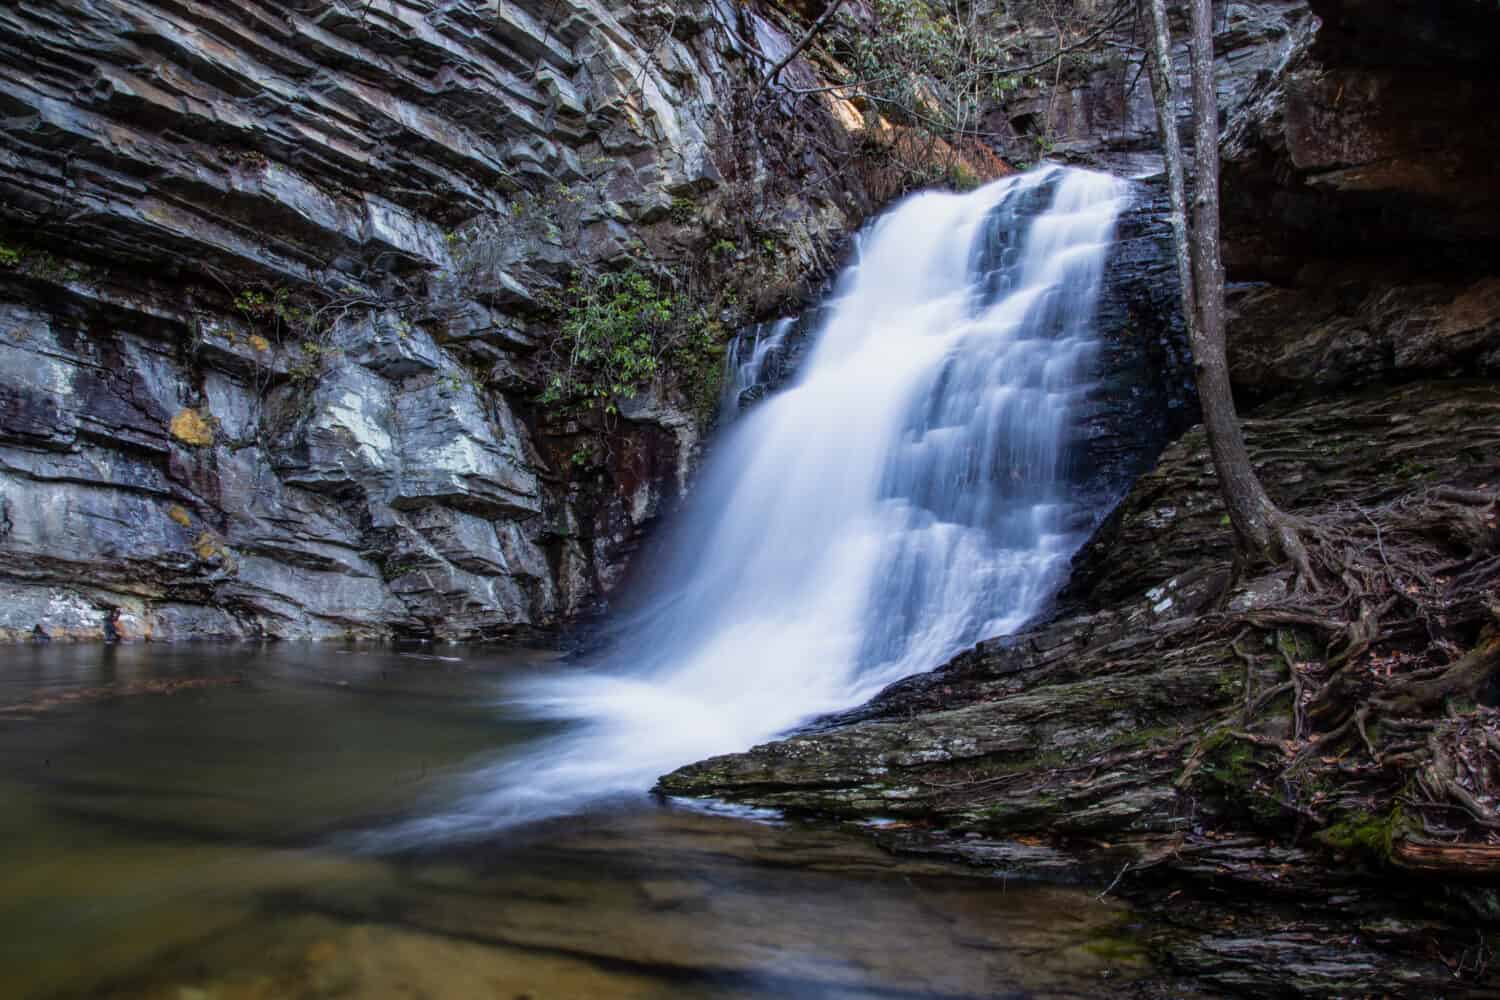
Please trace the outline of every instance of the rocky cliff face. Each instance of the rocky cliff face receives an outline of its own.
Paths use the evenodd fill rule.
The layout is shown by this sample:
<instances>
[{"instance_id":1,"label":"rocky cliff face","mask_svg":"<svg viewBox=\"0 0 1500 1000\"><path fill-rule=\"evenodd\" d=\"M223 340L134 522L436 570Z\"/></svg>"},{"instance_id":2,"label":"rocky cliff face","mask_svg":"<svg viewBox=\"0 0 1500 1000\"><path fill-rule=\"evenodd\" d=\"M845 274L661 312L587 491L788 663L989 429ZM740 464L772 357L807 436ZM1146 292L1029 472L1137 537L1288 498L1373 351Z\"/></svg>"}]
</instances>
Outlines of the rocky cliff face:
<instances>
[{"instance_id":1,"label":"rocky cliff face","mask_svg":"<svg viewBox=\"0 0 1500 1000\"><path fill-rule=\"evenodd\" d=\"M1133 15L1118 20L1099 43L1068 53L1061 61L1039 68L1026 85L991 114L986 124L1000 137L1001 152L1018 163L1044 156L1095 166L1128 176L1155 173L1161 169L1160 143L1149 78L1143 71L1144 27ZM1312 19L1306 0L1234 0L1216 4L1216 77L1221 108L1238 108L1257 84L1270 76L1309 28ZM1058 23L1046 12L1024 31L1037 62L1059 47ZM1188 67L1186 45L1179 45L1172 54L1181 84L1186 87ZM1190 131L1193 125L1185 91L1178 113L1178 126ZM1170 4L1180 35L1185 34L1185 15ZM1096 4L1081 2L1072 6L1079 13L1099 13ZM1077 44L1063 35L1063 45Z\"/></svg>"},{"instance_id":2,"label":"rocky cliff face","mask_svg":"<svg viewBox=\"0 0 1500 1000\"><path fill-rule=\"evenodd\" d=\"M614 583L642 527L683 491L703 423L691 377L718 379L716 356L623 402L618 414L536 404L558 333L558 296L581 275L629 261L680 284L713 280L700 262L722 257L753 285L753 294L714 298L713 330L751 318L830 266L832 248L870 206L858 184L831 169L826 149L847 148L851 115L830 99L799 105L799 129L756 129L738 110L762 60L789 51L793 27L756 4L604 4L588 0L230 3L213 0L31 0L0 9L0 607L0 636L493 636L579 614Z\"/></svg>"},{"instance_id":3,"label":"rocky cliff face","mask_svg":"<svg viewBox=\"0 0 1500 1000\"><path fill-rule=\"evenodd\" d=\"M1396 0L1315 0L1309 5L1320 19L1300 32L1279 71L1262 79L1229 121L1224 146L1225 261L1233 282L1230 358L1236 383L1249 402L1288 392L1433 376L1492 376L1500 371L1500 201L1493 176L1500 140L1491 124L1500 89L1495 11L1489 4L1413 4Z\"/></svg>"},{"instance_id":4,"label":"rocky cliff face","mask_svg":"<svg viewBox=\"0 0 1500 1000\"><path fill-rule=\"evenodd\" d=\"M765 64L789 51L801 28L763 4L323 2L291 10L272 4L98 0L72 6L37 0L0 10L0 466L0 636L494 636L577 617L617 583L646 526L685 491L720 375L720 347L735 327L788 310L836 263L838 242L890 193L858 167L862 113L831 98L747 101ZM1494 90L1482 34L1449 52L1455 14L1400 8L1415 43L1350 2L1313 4L1327 29L1297 0L1225 5L1219 44L1221 95L1233 118L1226 198L1234 296L1236 382L1251 401L1307 385L1492 369L1495 360L1494 206L1480 177L1491 149L1474 113ZM1122 224L1104 305L1105 379L1080 450L1085 490L1114 492L1192 418L1151 188ZM559 361L568 290L592 273L638 268L703 305L704 338L683 363L611 412L538 403ZM1125 24L1108 54L1068 60L989 117L1012 159L1049 154L1129 171L1150 168L1155 129ZM1437 157L1403 111L1452 94L1450 124L1464 144ZM789 81L811 87L830 66L824 56L787 67ZM1056 42L1018 25L1017 52ZM1287 267L1311 233L1317 266Z\"/></svg>"}]
</instances>

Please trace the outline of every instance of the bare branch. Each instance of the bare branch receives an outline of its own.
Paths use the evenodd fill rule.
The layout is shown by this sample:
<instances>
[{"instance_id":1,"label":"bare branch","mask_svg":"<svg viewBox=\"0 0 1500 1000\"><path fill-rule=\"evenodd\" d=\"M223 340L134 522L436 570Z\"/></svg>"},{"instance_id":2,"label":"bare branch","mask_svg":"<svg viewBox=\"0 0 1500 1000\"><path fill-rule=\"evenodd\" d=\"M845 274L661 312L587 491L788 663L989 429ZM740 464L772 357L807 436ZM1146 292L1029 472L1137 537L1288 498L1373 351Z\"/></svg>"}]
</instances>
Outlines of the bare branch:
<instances>
[{"instance_id":1,"label":"bare branch","mask_svg":"<svg viewBox=\"0 0 1500 1000\"><path fill-rule=\"evenodd\" d=\"M772 66L753 96L752 100L758 100L767 88L776 80L787 65L808 46L821 30L834 16L842 5L843 0L831 0L824 11L795 46L784 56Z\"/></svg>"}]
</instances>

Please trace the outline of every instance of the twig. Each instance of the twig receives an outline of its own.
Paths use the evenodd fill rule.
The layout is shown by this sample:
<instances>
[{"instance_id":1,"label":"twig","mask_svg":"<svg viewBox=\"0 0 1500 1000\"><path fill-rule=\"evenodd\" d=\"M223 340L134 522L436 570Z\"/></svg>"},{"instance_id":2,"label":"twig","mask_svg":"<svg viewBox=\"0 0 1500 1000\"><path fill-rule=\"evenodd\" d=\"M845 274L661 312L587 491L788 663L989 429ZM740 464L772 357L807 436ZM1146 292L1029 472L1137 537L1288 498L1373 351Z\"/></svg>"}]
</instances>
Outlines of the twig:
<instances>
[{"instance_id":1,"label":"twig","mask_svg":"<svg viewBox=\"0 0 1500 1000\"><path fill-rule=\"evenodd\" d=\"M1126 873L1131 868L1132 862L1127 861L1111 883L1100 893L1096 897L1096 901L1103 901L1106 896L1115 888Z\"/></svg>"},{"instance_id":2,"label":"twig","mask_svg":"<svg viewBox=\"0 0 1500 1000\"><path fill-rule=\"evenodd\" d=\"M843 0L832 0L825 9L823 13L789 52L772 66L752 97L752 102L757 101L768 87L775 82L784 68L805 49L842 6Z\"/></svg>"}]
</instances>

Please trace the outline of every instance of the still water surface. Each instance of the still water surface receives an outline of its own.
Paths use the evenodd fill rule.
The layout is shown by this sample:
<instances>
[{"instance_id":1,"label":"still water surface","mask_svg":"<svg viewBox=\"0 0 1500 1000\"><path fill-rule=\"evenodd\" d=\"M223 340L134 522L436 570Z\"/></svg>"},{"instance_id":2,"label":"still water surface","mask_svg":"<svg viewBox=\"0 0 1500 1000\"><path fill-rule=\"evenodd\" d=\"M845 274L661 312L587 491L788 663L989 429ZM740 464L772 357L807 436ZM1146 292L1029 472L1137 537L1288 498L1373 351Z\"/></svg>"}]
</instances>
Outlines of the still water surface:
<instances>
[{"instance_id":1,"label":"still water surface","mask_svg":"<svg viewBox=\"0 0 1500 1000\"><path fill-rule=\"evenodd\" d=\"M961 878L939 865L898 861L848 833L788 823L754 822L639 798L462 844L392 855L368 851L366 832L445 808L478 775L556 735L556 726L508 710L506 688L570 669L546 652L485 649L283 646L48 646L0 648L0 998L94 997L181 1000L300 998L617 998L1114 996L1145 971L1126 910L1089 892L993 879Z\"/></svg>"}]
</instances>

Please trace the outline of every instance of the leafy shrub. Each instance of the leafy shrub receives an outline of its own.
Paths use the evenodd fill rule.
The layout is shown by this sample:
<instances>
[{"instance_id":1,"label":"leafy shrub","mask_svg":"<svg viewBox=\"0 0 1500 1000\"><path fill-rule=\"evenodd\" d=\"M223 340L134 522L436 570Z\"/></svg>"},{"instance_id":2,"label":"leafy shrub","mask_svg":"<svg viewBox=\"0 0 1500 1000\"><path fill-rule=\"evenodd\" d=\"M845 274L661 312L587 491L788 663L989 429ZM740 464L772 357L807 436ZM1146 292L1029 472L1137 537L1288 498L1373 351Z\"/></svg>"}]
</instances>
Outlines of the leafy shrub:
<instances>
[{"instance_id":1,"label":"leafy shrub","mask_svg":"<svg viewBox=\"0 0 1500 1000\"><path fill-rule=\"evenodd\" d=\"M672 282L633 269L578 277L553 304L561 316L560 333L545 361L545 388L539 400L546 404L579 404L615 415L622 400L629 399L662 375L679 388L700 417L708 417L716 400L722 373L723 338L719 323Z\"/></svg>"},{"instance_id":2,"label":"leafy shrub","mask_svg":"<svg viewBox=\"0 0 1500 1000\"><path fill-rule=\"evenodd\" d=\"M631 397L657 374L682 303L640 271L596 274L573 282L567 289L562 304L561 340L554 351L541 401L548 403L580 399L590 405L602 405L608 413L616 413L619 400Z\"/></svg>"}]
</instances>

